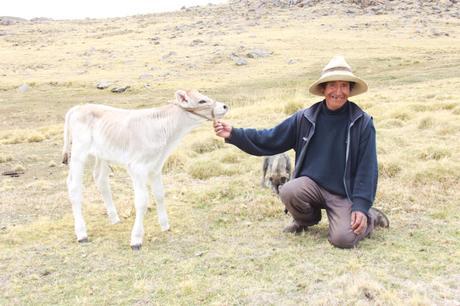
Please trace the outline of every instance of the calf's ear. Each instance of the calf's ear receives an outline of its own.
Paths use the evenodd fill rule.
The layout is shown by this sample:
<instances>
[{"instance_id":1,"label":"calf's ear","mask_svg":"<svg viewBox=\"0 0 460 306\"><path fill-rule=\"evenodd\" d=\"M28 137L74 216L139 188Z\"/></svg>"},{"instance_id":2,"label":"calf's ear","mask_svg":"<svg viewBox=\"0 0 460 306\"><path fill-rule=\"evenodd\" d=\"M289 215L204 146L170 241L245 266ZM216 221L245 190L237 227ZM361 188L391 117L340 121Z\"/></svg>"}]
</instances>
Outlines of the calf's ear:
<instances>
[{"instance_id":1,"label":"calf's ear","mask_svg":"<svg viewBox=\"0 0 460 306\"><path fill-rule=\"evenodd\" d=\"M187 104L189 100L189 96L187 95L186 91L182 90L177 90L175 94L176 100L178 103L183 104Z\"/></svg>"}]
</instances>

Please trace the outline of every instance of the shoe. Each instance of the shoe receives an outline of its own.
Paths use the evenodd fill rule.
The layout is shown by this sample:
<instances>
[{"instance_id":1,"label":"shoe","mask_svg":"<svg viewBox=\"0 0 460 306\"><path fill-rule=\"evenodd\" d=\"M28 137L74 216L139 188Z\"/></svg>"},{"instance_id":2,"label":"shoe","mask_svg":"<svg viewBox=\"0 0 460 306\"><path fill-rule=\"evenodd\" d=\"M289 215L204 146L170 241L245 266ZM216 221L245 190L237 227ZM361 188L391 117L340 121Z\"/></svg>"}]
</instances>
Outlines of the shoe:
<instances>
[{"instance_id":1,"label":"shoe","mask_svg":"<svg viewBox=\"0 0 460 306\"><path fill-rule=\"evenodd\" d=\"M374 223L374 228L379 227L389 228L389 220L387 217L383 212L378 209L371 207L369 210L369 215L373 221Z\"/></svg>"},{"instance_id":2,"label":"shoe","mask_svg":"<svg viewBox=\"0 0 460 306\"><path fill-rule=\"evenodd\" d=\"M287 226L283 229L283 232L287 233L300 234L300 233L308 228L307 226L303 226L298 224L296 220L293 220L291 224Z\"/></svg>"}]
</instances>

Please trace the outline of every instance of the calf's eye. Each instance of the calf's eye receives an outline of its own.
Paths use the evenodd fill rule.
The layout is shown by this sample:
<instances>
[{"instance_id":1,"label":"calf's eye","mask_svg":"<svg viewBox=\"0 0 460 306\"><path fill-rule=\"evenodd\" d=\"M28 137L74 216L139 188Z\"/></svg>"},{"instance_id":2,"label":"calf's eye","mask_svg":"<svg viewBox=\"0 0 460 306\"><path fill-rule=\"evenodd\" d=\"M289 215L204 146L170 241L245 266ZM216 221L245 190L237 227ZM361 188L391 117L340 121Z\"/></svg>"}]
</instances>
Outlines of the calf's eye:
<instances>
[{"instance_id":1,"label":"calf's eye","mask_svg":"<svg viewBox=\"0 0 460 306\"><path fill-rule=\"evenodd\" d=\"M205 104L207 102L205 100L201 100L197 103L201 104Z\"/></svg>"}]
</instances>

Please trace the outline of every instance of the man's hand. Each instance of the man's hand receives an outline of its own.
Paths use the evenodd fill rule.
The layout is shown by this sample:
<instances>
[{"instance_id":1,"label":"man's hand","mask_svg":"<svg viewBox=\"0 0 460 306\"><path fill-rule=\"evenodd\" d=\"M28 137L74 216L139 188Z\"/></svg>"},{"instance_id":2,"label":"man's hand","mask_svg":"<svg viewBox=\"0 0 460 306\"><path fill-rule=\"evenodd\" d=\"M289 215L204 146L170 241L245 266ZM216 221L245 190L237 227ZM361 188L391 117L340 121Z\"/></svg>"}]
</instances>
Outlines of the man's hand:
<instances>
[{"instance_id":1,"label":"man's hand","mask_svg":"<svg viewBox=\"0 0 460 306\"><path fill-rule=\"evenodd\" d=\"M217 121L214 121L214 128L216 135L225 139L231 136L232 127L230 124L223 122L219 120L215 120Z\"/></svg>"},{"instance_id":2,"label":"man's hand","mask_svg":"<svg viewBox=\"0 0 460 306\"><path fill-rule=\"evenodd\" d=\"M351 215L351 227L354 233L357 235L364 233L367 228L367 216L363 213L359 211L353 211Z\"/></svg>"}]
</instances>

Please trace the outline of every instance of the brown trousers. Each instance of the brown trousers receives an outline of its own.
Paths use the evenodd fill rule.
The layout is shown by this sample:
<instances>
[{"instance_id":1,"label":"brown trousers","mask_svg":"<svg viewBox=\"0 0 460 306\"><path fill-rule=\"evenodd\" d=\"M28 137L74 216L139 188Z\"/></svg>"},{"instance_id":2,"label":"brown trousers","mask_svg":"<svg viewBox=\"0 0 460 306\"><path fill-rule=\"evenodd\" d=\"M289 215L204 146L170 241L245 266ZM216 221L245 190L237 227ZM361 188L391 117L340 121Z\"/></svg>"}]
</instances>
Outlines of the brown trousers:
<instances>
[{"instance_id":1,"label":"brown trousers","mask_svg":"<svg viewBox=\"0 0 460 306\"><path fill-rule=\"evenodd\" d=\"M345 197L334 194L327 191L308 177L298 177L288 182L281 187L279 195L286 208L298 224L302 226L309 226L317 224L321 219L321 208L326 210L329 222L329 230L328 239L332 245L341 248L352 248L356 246L358 242L370 234L373 230L373 222L368 216L368 226L364 233L356 235L351 228L351 213L352 203Z\"/></svg>"}]
</instances>

